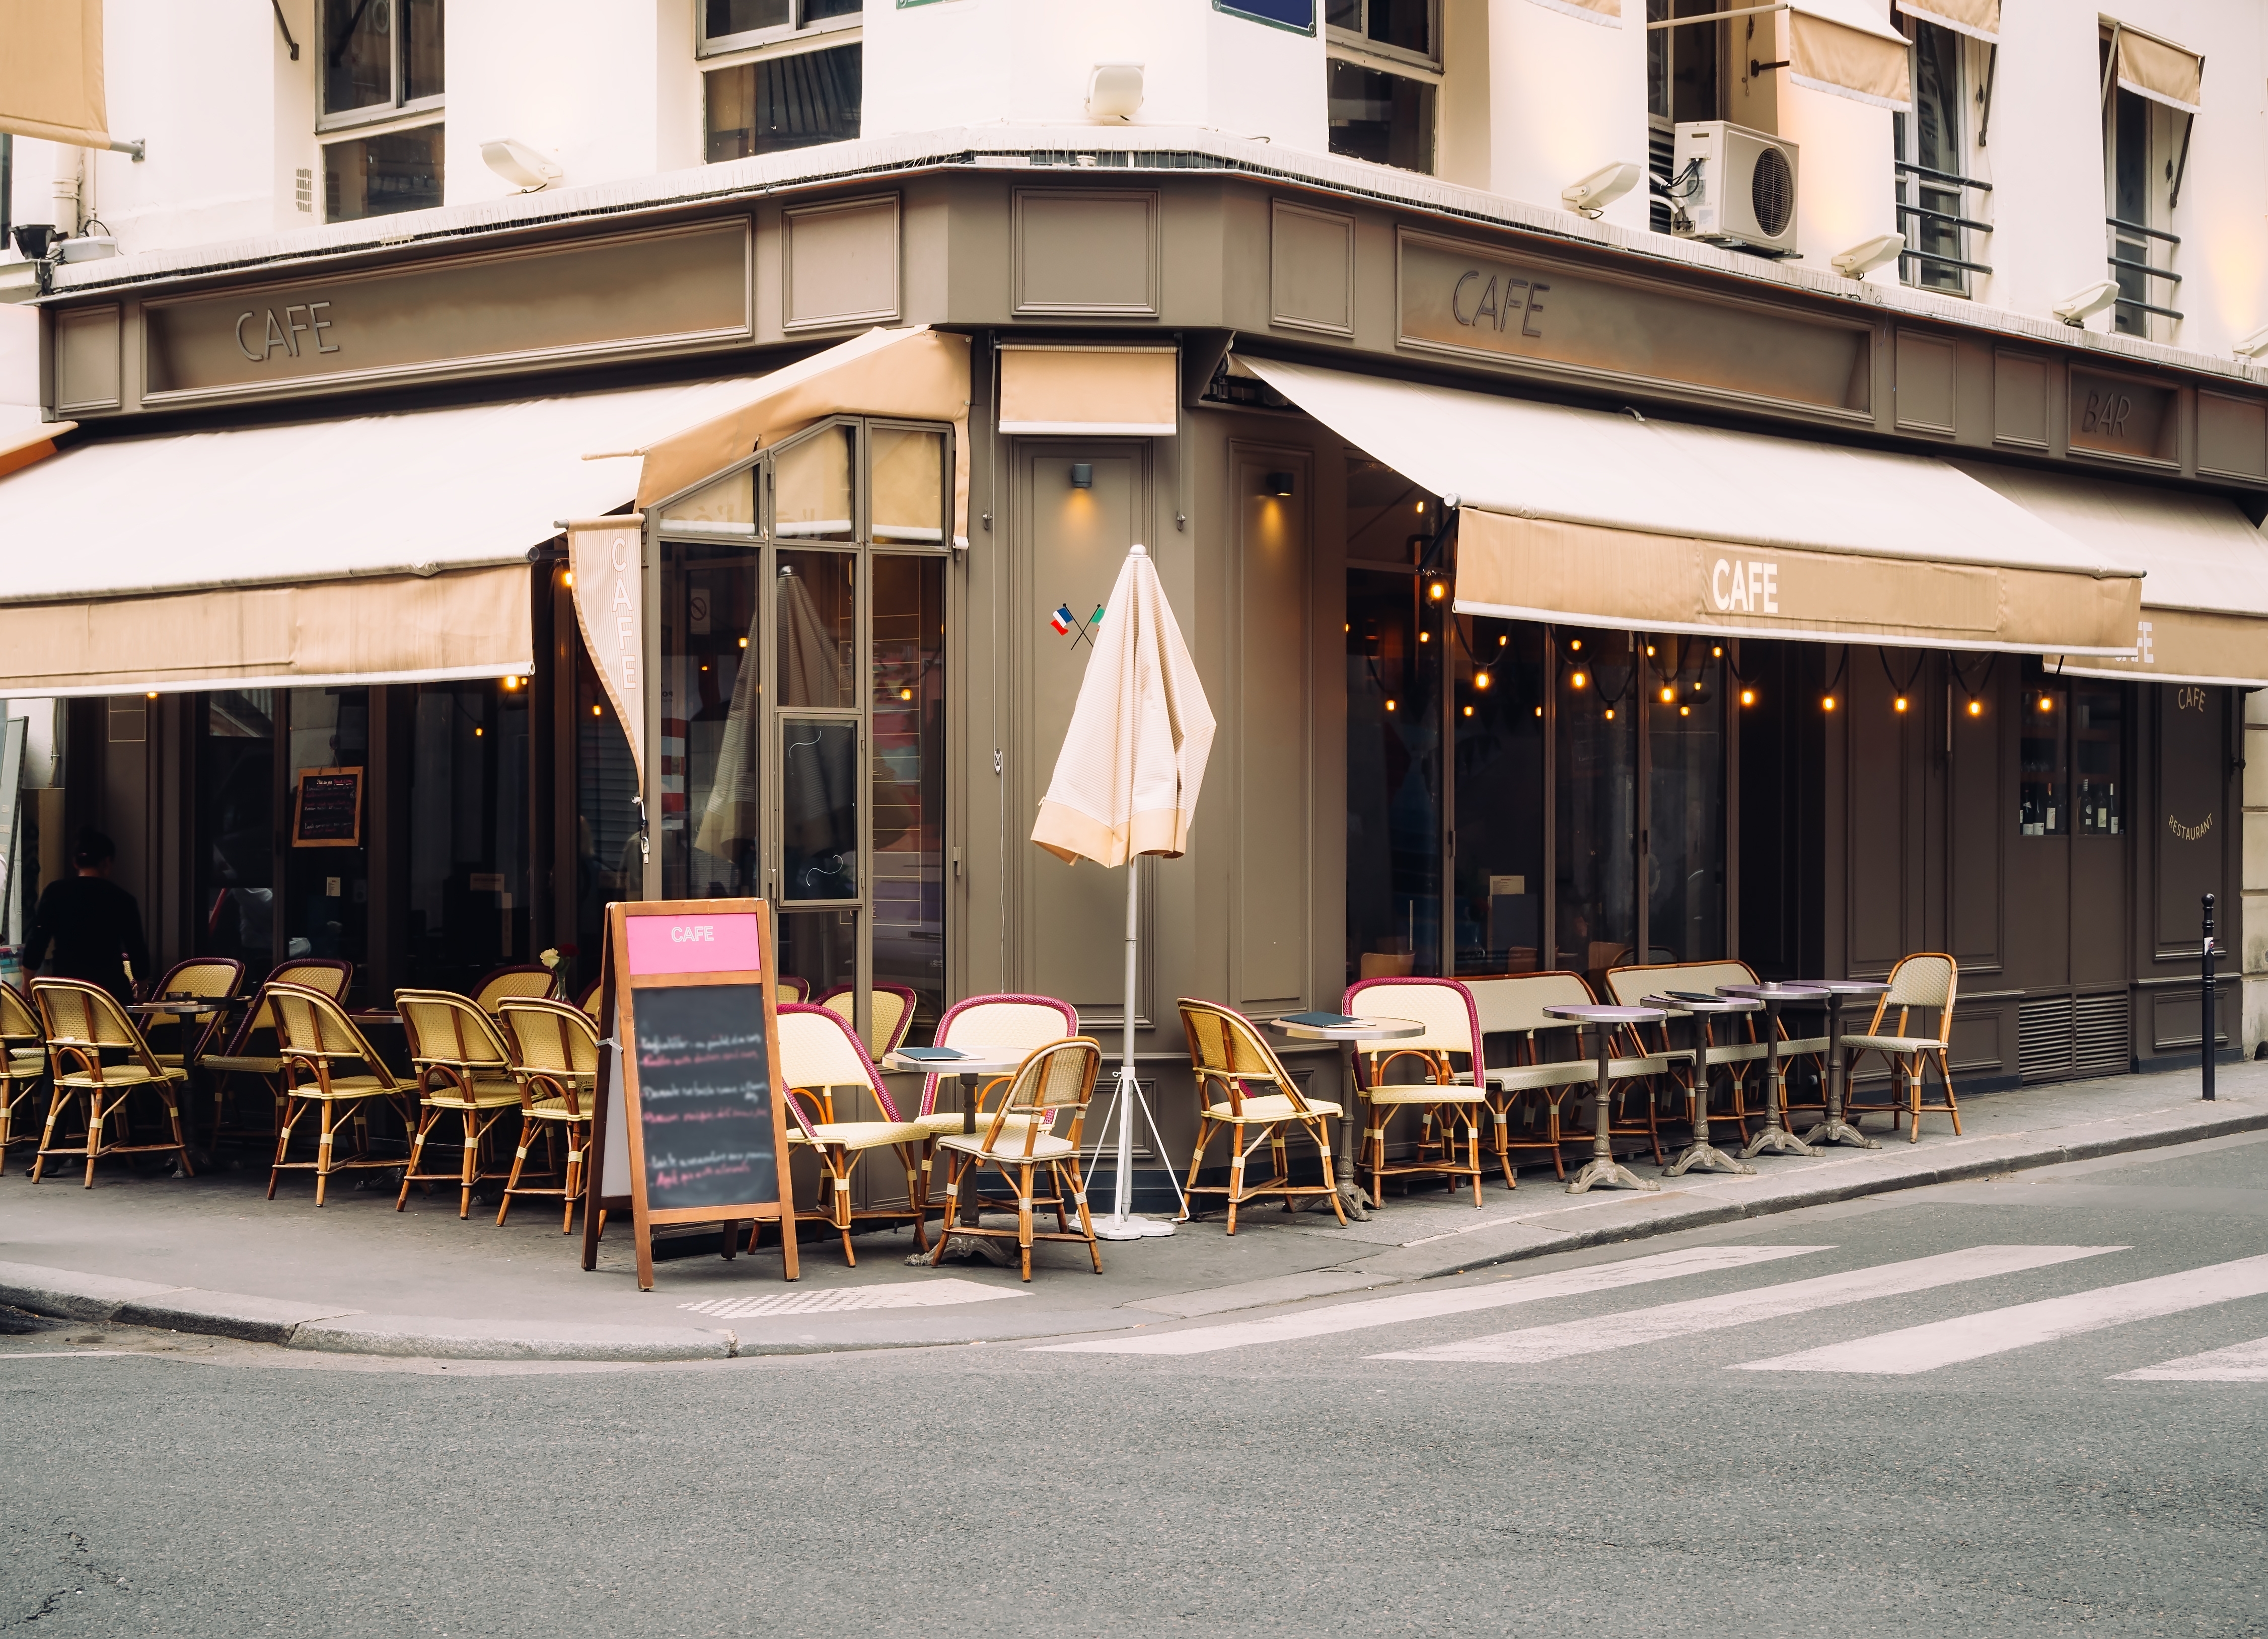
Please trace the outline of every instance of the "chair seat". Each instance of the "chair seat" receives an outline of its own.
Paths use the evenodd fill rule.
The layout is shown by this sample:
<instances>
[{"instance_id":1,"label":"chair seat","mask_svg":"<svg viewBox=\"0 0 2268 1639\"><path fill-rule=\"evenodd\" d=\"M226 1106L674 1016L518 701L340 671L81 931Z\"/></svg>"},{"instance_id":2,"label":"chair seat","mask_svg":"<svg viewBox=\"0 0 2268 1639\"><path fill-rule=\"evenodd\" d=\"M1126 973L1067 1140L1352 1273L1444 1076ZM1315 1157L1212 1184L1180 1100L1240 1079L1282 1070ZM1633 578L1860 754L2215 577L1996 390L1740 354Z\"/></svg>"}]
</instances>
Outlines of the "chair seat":
<instances>
[{"instance_id":1,"label":"chair seat","mask_svg":"<svg viewBox=\"0 0 2268 1639\"><path fill-rule=\"evenodd\" d=\"M590 1121L593 1117L593 1101L586 1098L578 1100L579 1109L571 1111L563 1099L541 1099L523 1112L527 1116L534 1119L573 1122Z\"/></svg>"},{"instance_id":2,"label":"chair seat","mask_svg":"<svg viewBox=\"0 0 2268 1639\"><path fill-rule=\"evenodd\" d=\"M1815 1037L1796 1038L1782 1041L1779 1047L1780 1055L1785 1058L1793 1055L1826 1053L1830 1047L1829 1037L1823 1035Z\"/></svg>"},{"instance_id":3,"label":"chair seat","mask_svg":"<svg viewBox=\"0 0 2268 1639\"><path fill-rule=\"evenodd\" d=\"M920 1143L928 1136L924 1128L915 1121L880 1121L832 1122L815 1126L809 1138L799 1128L791 1129L789 1136L791 1145L814 1143L851 1151L903 1143Z\"/></svg>"},{"instance_id":4,"label":"chair seat","mask_svg":"<svg viewBox=\"0 0 2268 1639\"><path fill-rule=\"evenodd\" d=\"M47 1055L42 1049L11 1049L8 1054L7 1074L13 1078L39 1076L46 1072L48 1066Z\"/></svg>"},{"instance_id":5,"label":"chair seat","mask_svg":"<svg viewBox=\"0 0 2268 1639\"><path fill-rule=\"evenodd\" d=\"M427 1091L421 1101L429 1107L449 1109L484 1109L520 1104L521 1098L517 1084L508 1079L475 1077L471 1099L465 1097L461 1090L453 1085Z\"/></svg>"},{"instance_id":6,"label":"chair seat","mask_svg":"<svg viewBox=\"0 0 2268 1639\"><path fill-rule=\"evenodd\" d=\"M936 1111L912 1118L912 1124L920 1127L925 1134L938 1137L961 1135L964 1119L958 1111ZM993 1113L980 1112L975 1118L976 1136L982 1136L994 1117ZM1032 1119L1025 1114L1011 1113L1005 1119L1005 1128L1019 1130Z\"/></svg>"},{"instance_id":7,"label":"chair seat","mask_svg":"<svg viewBox=\"0 0 2268 1639\"><path fill-rule=\"evenodd\" d=\"M1847 1049L1870 1049L1893 1055L1904 1055L1939 1051L1945 1044L1936 1038L1865 1035L1844 1037L1842 1045Z\"/></svg>"},{"instance_id":8,"label":"chair seat","mask_svg":"<svg viewBox=\"0 0 2268 1639\"><path fill-rule=\"evenodd\" d=\"M281 1075L283 1068L282 1058L244 1055L205 1055L198 1061L200 1068L210 1071L235 1072L269 1076Z\"/></svg>"},{"instance_id":9,"label":"chair seat","mask_svg":"<svg viewBox=\"0 0 2268 1639\"><path fill-rule=\"evenodd\" d=\"M349 1075L331 1077L329 1090L327 1093L313 1081L305 1082L292 1090L292 1096L306 1101L342 1102L404 1091L398 1084L383 1082L373 1074Z\"/></svg>"},{"instance_id":10,"label":"chair seat","mask_svg":"<svg viewBox=\"0 0 2268 1639\"><path fill-rule=\"evenodd\" d=\"M1703 1062L1707 1066L1764 1062L1769 1055L1768 1044L1759 1041L1754 1042L1742 1041L1712 1046L1704 1050Z\"/></svg>"},{"instance_id":11,"label":"chair seat","mask_svg":"<svg viewBox=\"0 0 2268 1639\"><path fill-rule=\"evenodd\" d=\"M995 1148L987 1150L983 1132L973 1136L953 1135L940 1141L940 1147L971 1156L1013 1165L1027 1161L1037 1162L1064 1159L1072 1155L1074 1148L1069 1139L1047 1133L1034 1138L1029 1154L1026 1153L1024 1134L1003 1131Z\"/></svg>"},{"instance_id":12,"label":"chair seat","mask_svg":"<svg viewBox=\"0 0 2268 1639\"><path fill-rule=\"evenodd\" d=\"M1484 1090L1462 1082L1445 1085L1432 1083L1392 1084L1365 1090L1361 1096L1375 1106L1434 1105L1447 1103L1480 1103L1485 1099Z\"/></svg>"},{"instance_id":13,"label":"chair seat","mask_svg":"<svg viewBox=\"0 0 2268 1639\"><path fill-rule=\"evenodd\" d=\"M1268 1123L1311 1116L1337 1117L1343 1113L1338 1103L1314 1099L1306 1099L1306 1111L1296 1109L1289 1097L1281 1093L1245 1098L1242 1101L1242 1114L1236 1114L1226 1102L1208 1106L1204 1113L1207 1120L1226 1123Z\"/></svg>"},{"instance_id":14,"label":"chair seat","mask_svg":"<svg viewBox=\"0 0 2268 1639\"><path fill-rule=\"evenodd\" d=\"M83 1073L66 1075L56 1078L60 1086L81 1090L107 1089L185 1082L188 1075L184 1070L162 1067L155 1075L140 1064L105 1065L99 1077Z\"/></svg>"},{"instance_id":15,"label":"chair seat","mask_svg":"<svg viewBox=\"0 0 2268 1639\"><path fill-rule=\"evenodd\" d=\"M1565 1086L1595 1085L1597 1063L1591 1060L1565 1060L1534 1065L1491 1069L1486 1072L1491 1089L1501 1091L1540 1091ZM1609 1059L1609 1077L1611 1082L1665 1073L1671 1059L1690 1060L1690 1052L1658 1055L1642 1058L1620 1057Z\"/></svg>"}]
</instances>

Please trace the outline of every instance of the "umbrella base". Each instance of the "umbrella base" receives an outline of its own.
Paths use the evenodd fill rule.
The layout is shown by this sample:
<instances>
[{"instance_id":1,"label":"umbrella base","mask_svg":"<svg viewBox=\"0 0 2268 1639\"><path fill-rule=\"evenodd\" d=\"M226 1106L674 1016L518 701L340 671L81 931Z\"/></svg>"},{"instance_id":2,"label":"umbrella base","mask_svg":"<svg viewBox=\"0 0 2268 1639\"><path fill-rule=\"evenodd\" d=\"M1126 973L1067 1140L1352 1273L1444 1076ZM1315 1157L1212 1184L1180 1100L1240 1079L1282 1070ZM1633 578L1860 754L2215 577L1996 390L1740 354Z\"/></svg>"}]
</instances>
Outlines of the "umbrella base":
<instances>
[{"instance_id":1,"label":"umbrella base","mask_svg":"<svg viewBox=\"0 0 2268 1639\"><path fill-rule=\"evenodd\" d=\"M1119 1241L1172 1236L1175 1230L1172 1223L1129 1216L1123 1217L1114 1216L1098 1218L1093 1223L1093 1231L1097 1239Z\"/></svg>"}]
</instances>

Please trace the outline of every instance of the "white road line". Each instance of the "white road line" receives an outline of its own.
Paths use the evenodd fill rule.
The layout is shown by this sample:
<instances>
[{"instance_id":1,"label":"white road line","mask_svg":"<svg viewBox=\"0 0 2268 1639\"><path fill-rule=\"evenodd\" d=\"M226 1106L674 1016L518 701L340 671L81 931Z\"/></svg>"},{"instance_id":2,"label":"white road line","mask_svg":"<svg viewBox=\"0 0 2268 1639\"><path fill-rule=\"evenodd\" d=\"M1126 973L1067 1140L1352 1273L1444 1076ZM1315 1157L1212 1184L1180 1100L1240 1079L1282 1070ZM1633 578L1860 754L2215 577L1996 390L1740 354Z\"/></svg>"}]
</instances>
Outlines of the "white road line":
<instances>
[{"instance_id":1,"label":"white road line","mask_svg":"<svg viewBox=\"0 0 2268 1639\"><path fill-rule=\"evenodd\" d=\"M782 1291L723 1297L679 1305L680 1308L720 1319L945 1306L1028 1296L1026 1291L998 1288L952 1276L935 1280L840 1289Z\"/></svg>"},{"instance_id":2,"label":"white road line","mask_svg":"<svg viewBox=\"0 0 2268 1639\"><path fill-rule=\"evenodd\" d=\"M2268 1381L2268 1338L2263 1338L2117 1375L2112 1380L2237 1382Z\"/></svg>"},{"instance_id":3,"label":"white road line","mask_svg":"<svg viewBox=\"0 0 2268 1639\"><path fill-rule=\"evenodd\" d=\"M1307 1338L1539 1301L1752 1265L1832 1248L1811 1246L1734 1246L1684 1249L1627 1260L1519 1278L1497 1284L1410 1293L1251 1320L1152 1334L1039 1347L1030 1351L1181 1356Z\"/></svg>"},{"instance_id":4,"label":"white road line","mask_svg":"<svg viewBox=\"0 0 2268 1639\"><path fill-rule=\"evenodd\" d=\"M1985 1246L1742 1292L1519 1330L1426 1349L1373 1356L1382 1359L1503 1363L1533 1363L1611 1350L2041 1267L2124 1249L2112 1246Z\"/></svg>"},{"instance_id":5,"label":"white road line","mask_svg":"<svg viewBox=\"0 0 2268 1639\"><path fill-rule=\"evenodd\" d=\"M2018 1349L2268 1292L2268 1253L2254 1257L1895 1331L1809 1351L1742 1364L1743 1370L1910 1375Z\"/></svg>"}]
</instances>

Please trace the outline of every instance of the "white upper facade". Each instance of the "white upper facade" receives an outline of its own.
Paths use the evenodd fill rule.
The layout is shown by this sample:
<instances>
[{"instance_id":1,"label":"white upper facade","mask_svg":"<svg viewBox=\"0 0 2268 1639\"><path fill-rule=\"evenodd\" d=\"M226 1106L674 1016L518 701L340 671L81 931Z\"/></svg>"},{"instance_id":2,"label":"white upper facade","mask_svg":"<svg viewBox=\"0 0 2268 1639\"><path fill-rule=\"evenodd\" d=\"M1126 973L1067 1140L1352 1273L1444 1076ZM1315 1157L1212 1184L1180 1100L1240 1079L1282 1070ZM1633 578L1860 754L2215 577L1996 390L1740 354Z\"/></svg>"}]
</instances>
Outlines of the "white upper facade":
<instances>
[{"instance_id":1,"label":"white upper facade","mask_svg":"<svg viewBox=\"0 0 2268 1639\"><path fill-rule=\"evenodd\" d=\"M1810 86L1786 70L1790 15L1714 0L1740 17L1665 30L1646 25L1712 10L1712 0L545 0L107 1L107 93L112 133L146 143L146 159L13 138L11 221L107 228L125 257L239 261L244 247L339 223L496 204L522 191L495 163L561 195L633 183L644 198L709 191L716 164L777 154L822 174L843 142L981 132L985 150L1060 149L1081 127L1170 151L1193 140L1263 142L1286 163L1329 153L1423 173L1532 210L1560 211L1565 187L1615 161L1674 174L1675 125L1718 118L1764 132L1796 150L1795 268L1830 276L1838 253L1902 232L1909 249L1864 276L2039 320L2110 280L2124 298L2085 324L2220 359L2268 324L2268 2L2246 0L1797 0L1912 40L1911 114ZM2104 53L2115 33L2133 33L2203 58L2195 111L2117 87ZM1643 185L1606 207L1603 222L1642 239L1674 207ZM1944 23L1997 12L1997 41ZM483 145L508 139L512 156L484 161ZM18 269L5 293L29 294L28 269Z\"/></svg>"}]
</instances>

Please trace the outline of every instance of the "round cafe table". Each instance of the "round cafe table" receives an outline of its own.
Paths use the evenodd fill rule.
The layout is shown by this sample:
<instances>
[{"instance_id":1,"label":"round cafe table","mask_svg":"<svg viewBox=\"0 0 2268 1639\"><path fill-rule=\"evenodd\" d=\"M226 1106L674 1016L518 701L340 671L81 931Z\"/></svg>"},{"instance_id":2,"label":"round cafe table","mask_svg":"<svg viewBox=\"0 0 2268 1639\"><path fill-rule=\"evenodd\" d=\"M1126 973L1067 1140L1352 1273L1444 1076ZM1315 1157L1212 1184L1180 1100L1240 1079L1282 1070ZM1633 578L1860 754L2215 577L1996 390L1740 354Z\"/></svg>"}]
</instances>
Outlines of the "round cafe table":
<instances>
[{"instance_id":1,"label":"round cafe table","mask_svg":"<svg viewBox=\"0 0 2268 1639\"><path fill-rule=\"evenodd\" d=\"M1350 1017L1345 1024L1314 1024L1279 1018L1270 1022L1277 1030L1293 1039L1344 1043L1352 1050L1360 1043L1405 1039L1425 1034L1425 1026L1421 1022L1388 1018ZM1351 1106L1341 1118L1336 1155L1333 1161L1336 1194L1359 1216L1364 1212L1361 1187L1356 1179L1350 1143Z\"/></svg>"},{"instance_id":2,"label":"round cafe table","mask_svg":"<svg viewBox=\"0 0 2268 1639\"><path fill-rule=\"evenodd\" d=\"M1761 1011L1764 1004L1753 999L1726 996L1708 997L1697 994L1646 997L1646 1004L1695 1021L1695 1056L1688 1098L1692 1139L1673 1164L1664 1170L1664 1177L1679 1177L1691 1171L1752 1174L1754 1167L1719 1150L1711 1143L1705 1026L1709 1017L1752 1013Z\"/></svg>"},{"instance_id":3,"label":"round cafe table","mask_svg":"<svg viewBox=\"0 0 2268 1639\"><path fill-rule=\"evenodd\" d=\"M975 1135L975 1096L977 1082L969 1079L1014 1072L1028 1055L1028 1051L984 1044L964 1044L953 1047L961 1056L950 1059L908 1059L901 1049L885 1055L880 1068L900 1073L933 1075L956 1083L963 1136ZM976 1255L1005 1268L1013 1261L1006 1251L985 1237L954 1237L947 1255ZM973 1188L968 1198L959 1202L958 1221L965 1224L981 1222L980 1193ZM917 1253L906 1260L910 1266L929 1267L928 1254ZM950 1224L940 1228L940 1233L949 1233Z\"/></svg>"},{"instance_id":4,"label":"round cafe table","mask_svg":"<svg viewBox=\"0 0 2268 1639\"><path fill-rule=\"evenodd\" d=\"M1571 1020L1594 1033L1596 1072L1593 1158L1566 1186L1566 1193L1580 1194L1594 1187L1616 1187L1657 1192L1658 1182L1642 1178L1614 1159L1610 1143L1610 1045L1614 1031L1626 1025L1661 1021L1668 1016L1666 1009L1656 1006L1569 1003L1547 1005L1542 1011L1548 1016Z\"/></svg>"},{"instance_id":5,"label":"round cafe table","mask_svg":"<svg viewBox=\"0 0 2268 1639\"><path fill-rule=\"evenodd\" d=\"M1804 1136L1805 1143L1814 1145L1841 1143L1867 1148L1880 1148L1879 1143L1845 1120L1848 1072L1841 1049L1843 1010L1851 998L1874 999L1888 994L1888 981L1844 979L1803 981L1804 985L1826 992L1830 1023L1830 1047L1827 1071L1828 1107L1825 1120Z\"/></svg>"},{"instance_id":6,"label":"round cafe table","mask_svg":"<svg viewBox=\"0 0 2268 1639\"><path fill-rule=\"evenodd\" d=\"M1827 992L1809 983L1774 983L1717 987L1719 995L1753 999L1762 1003L1766 1014L1767 1074L1763 1130L1742 1149L1742 1159L1751 1159L1760 1154L1810 1157L1815 1152L1785 1128L1781 1117L1785 1090L1779 1050L1781 1010L1789 1003L1816 1003L1825 999Z\"/></svg>"}]
</instances>

